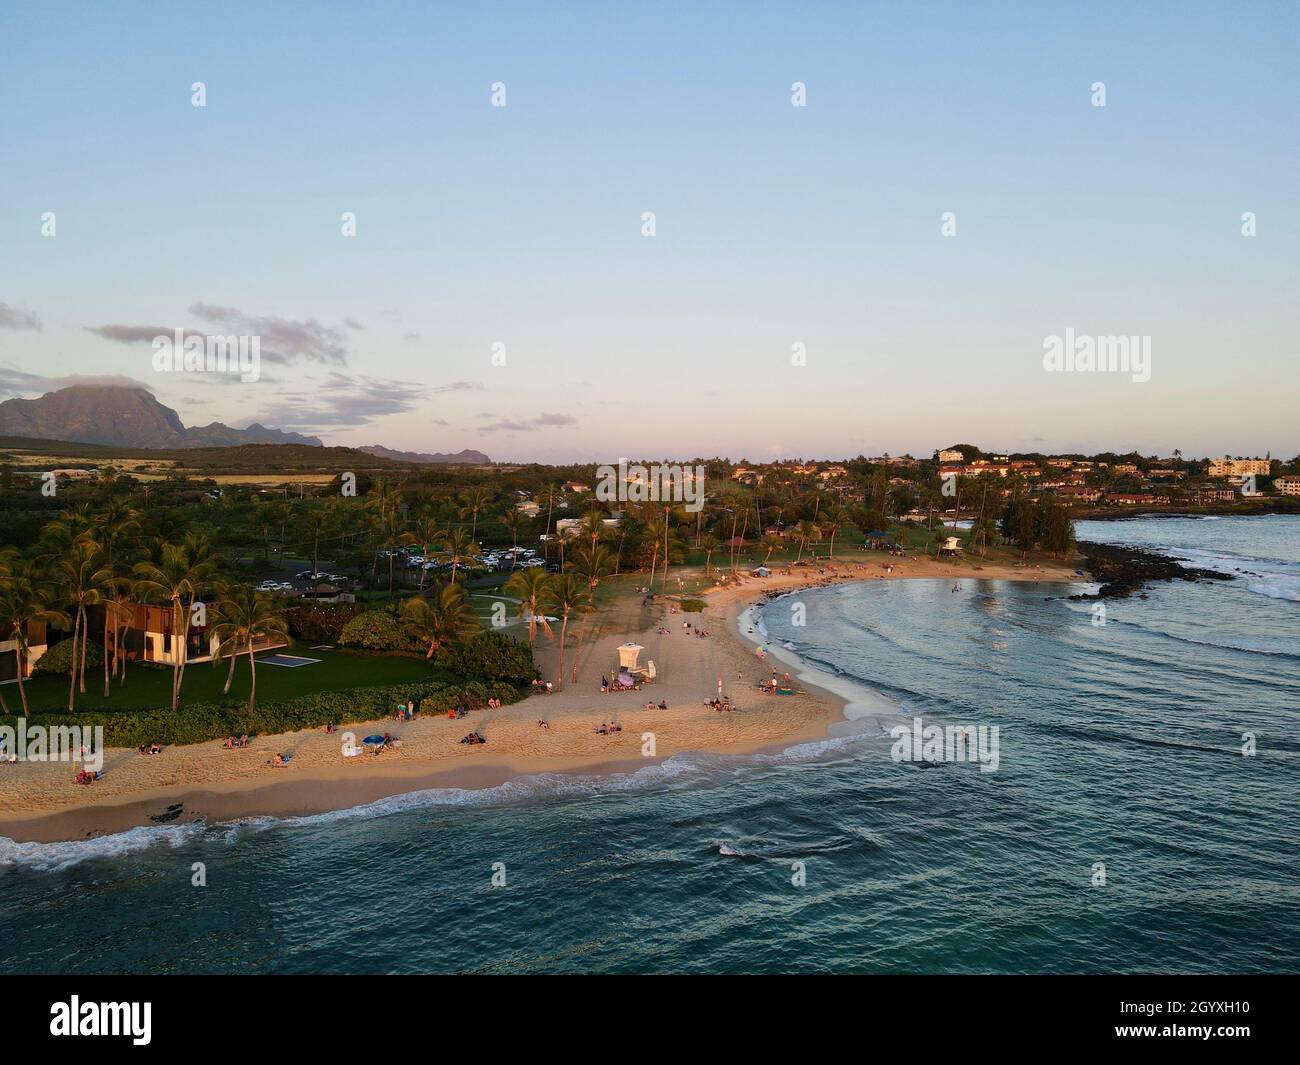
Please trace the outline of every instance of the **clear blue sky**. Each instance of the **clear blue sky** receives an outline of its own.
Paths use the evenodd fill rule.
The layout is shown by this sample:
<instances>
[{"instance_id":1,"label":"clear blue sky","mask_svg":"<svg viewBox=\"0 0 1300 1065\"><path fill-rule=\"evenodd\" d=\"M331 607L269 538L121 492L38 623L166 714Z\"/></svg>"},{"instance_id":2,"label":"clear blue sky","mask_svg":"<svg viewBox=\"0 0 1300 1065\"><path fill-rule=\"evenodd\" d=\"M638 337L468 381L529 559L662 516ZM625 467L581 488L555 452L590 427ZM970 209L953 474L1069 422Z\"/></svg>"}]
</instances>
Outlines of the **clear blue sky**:
<instances>
[{"instance_id":1,"label":"clear blue sky","mask_svg":"<svg viewBox=\"0 0 1300 1065\"><path fill-rule=\"evenodd\" d=\"M756 459L929 451L960 439L994 449L1297 454L1300 386L1300 4L489 4L88 4L0 3L0 394L37 394L75 375L117 375L148 385L189 423L261 421L347 443L427 450L478 448L497 458L549 460L716 454ZM111 340L159 325L220 332L202 306L232 308L244 331L275 332L281 357L254 386L154 374L148 343ZM1079 334L1151 336L1152 380L1044 373L1043 339L1071 327ZM358 236L340 236L341 212L357 213ZM641 237L641 212L656 212L657 236ZM794 81L807 83L807 108L790 106ZM508 107L491 107L491 84L506 83ZM1258 236L1240 235L1244 211L1257 214ZM194 81L206 83L207 107L190 106ZM40 235L44 211L57 214L57 237ZM1090 86L1104 81L1108 106L1092 107ZM940 236L945 211L957 214L957 236ZM790 366L793 343L806 344L808 365ZM496 341L506 344L506 366L489 363Z\"/></svg>"}]
</instances>

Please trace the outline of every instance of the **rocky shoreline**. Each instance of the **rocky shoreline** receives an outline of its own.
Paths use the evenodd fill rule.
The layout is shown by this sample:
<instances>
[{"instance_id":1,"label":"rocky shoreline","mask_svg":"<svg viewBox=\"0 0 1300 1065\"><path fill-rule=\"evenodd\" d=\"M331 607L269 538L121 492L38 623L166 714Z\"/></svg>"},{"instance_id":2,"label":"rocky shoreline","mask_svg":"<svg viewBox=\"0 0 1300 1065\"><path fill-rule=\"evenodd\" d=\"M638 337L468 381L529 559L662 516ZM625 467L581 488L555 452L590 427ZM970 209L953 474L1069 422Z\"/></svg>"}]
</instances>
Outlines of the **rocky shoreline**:
<instances>
[{"instance_id":1,"label":"rocky shoreline","mask_svg":"<svg viewBox=\"0 0 1300 1065\"><path fill-rule=\"evenodd\" d=\"M1184 565L1175 558L1131 547L1080 541L1077 546L1087 561L1087 569L1093 579L1101 583L1101 588L1095 593L1070 595L1071 600L1094 600L1127 597L1140 592L1148 582L1170 580L1233 580L1232 574Z\"/></svg>"}]
</instances>

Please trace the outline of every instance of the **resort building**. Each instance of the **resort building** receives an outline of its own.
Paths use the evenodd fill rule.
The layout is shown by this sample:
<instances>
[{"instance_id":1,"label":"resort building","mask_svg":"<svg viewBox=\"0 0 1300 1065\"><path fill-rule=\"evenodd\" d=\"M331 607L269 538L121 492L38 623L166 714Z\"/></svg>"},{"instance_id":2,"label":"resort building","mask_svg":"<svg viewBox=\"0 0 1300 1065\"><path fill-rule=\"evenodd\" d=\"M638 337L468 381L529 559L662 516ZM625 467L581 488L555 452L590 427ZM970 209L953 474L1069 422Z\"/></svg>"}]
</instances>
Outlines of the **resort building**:
<instances>
[{"instance_id":1,"label":"resort building","mask_svg":"<svg viewBox=\"0 0 1300 1065\"><path fill-rule=\"evenodd\" d=\"M943 464L964 463L965 457L961 451L953 449L945 449L939 451L937 456L940 463Z\"/></svg>"},{"instance_id":2,"label":"resort building","mask_svg":"<svg viewBox=\"0 0 1300 1065\"><path fill-rule=\"evenodd\" d=\"M1289 475L1276 478L1273 482L1274 487L1279 494L1287 496L1300 496L1300 476L1294 475Z\"/></svg>"},{"instance_id":3,"label":"resort building","mask_svg":"<svg viewBox=\"0 0 1300 1065\"><path fill-rule=\"evenodd\" d=\"M1225 477L1253 475L1268 475L1271 470L1271 462L1267 459L1234 459L1226 456L1222 459L1213 459L1209 461L1208 475L1212 477Z\"/></svg>"}]
</instances>

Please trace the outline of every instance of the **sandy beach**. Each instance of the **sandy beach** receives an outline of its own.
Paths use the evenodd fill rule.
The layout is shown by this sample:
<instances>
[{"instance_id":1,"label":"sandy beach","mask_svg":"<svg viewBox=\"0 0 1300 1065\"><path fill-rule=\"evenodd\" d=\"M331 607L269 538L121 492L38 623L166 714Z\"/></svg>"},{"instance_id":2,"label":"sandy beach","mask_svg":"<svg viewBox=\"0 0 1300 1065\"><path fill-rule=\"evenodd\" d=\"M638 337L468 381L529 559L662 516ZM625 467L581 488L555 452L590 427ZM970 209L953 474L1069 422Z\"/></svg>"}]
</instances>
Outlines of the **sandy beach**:
<instances>
[{"instance_id":1,"label":"sandy beach","mask_svg":"<svg viewBox=\"0 0 1300 1065\"><path fill-rule=\"evenodd\" d=\"M22 842L79 839L143 826L173 803L183 803L179 823L199 819L216 822L256 816L294 816L350 807L399 793L435 788L485 788L531 773L624 773L684 751L744 754L826 736L829 724L842 718L843 698L798 680L794 696L765 695L758 682L788 666L755 656L755 643L737 628L739 614L759 599L800 588L852 581L901 579L1054 581L1077 580L1071 563L1024 567L1000 565L973 566L884 556L878 561L825 562L715 587L691 570L680 587L674 574L651 606L630 595L584 619L566 651L564 691L534 695L505 708L476 710L462 720L426 716L410 722L366 722L349 729L358 736L385 731L401 739L401 747L345 759L341 753L343 734L317 730L256 737L249 748L229 750L218 741L166 748L157 756L142 756L133 749L110 748L105 752L103 780L87 787L73 782L74 767L58 763L24 763L0 766L0 834ZM641 690L605 695L599 685L617 659L616 646L631 639L645 646L641 659L655 661L659 679ZM556 680L556 642L538 634L536 657L545 677ZM702 613L679 612L673 596L703 597L708 605ZM738 706L734 713L716 712L706 704L720 689ZM485 745L461 745L458 740L474 728L488 739ZM604 722L616 722L623 731L602 736L594 730ZM285 769L267 764L275 752L292 756Z\"/></svg>"}]
</instances>

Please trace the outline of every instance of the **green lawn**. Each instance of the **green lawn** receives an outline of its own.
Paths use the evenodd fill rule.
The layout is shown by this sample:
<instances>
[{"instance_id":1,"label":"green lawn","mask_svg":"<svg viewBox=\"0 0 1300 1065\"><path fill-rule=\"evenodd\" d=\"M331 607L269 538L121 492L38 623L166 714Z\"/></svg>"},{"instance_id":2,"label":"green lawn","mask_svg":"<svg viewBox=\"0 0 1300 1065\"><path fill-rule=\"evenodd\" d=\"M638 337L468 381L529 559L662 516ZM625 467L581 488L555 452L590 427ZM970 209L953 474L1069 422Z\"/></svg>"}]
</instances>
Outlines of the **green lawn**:
<instances>
[{"instance_id":1,"label":"green lawn","mask_svg":"<svg viewBox=\"0 0 1300 1065\"><path fill-rule=\"evenodd\" d=\"M300 657L319 658L320 662L295 668L259 664L257 671L257 700L268 703L313 692L443 679L442 675L421 658L354 655L335 651L313 651L305 642L284 653ZM87 670L86 693L77 695L76 708L84 710L128 710L170 707L172 670L132 663L128 667L126 687L120 689L114 681L110 698L104 700L102 666L97 671ZM211 662L192 663L186 668L181 702L218 702L224 699L246 699L249 691L249 669L246 656L239 660L229 696L222 694L229 662L214 667ZM67 710L68 678L64 677L36 677L25 683L31 711ZM12 713L20 707L17 684L6 684L4 691Z\"/></svg>"}]
</instances>

